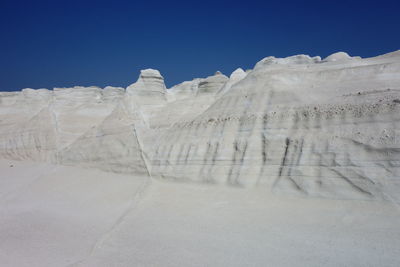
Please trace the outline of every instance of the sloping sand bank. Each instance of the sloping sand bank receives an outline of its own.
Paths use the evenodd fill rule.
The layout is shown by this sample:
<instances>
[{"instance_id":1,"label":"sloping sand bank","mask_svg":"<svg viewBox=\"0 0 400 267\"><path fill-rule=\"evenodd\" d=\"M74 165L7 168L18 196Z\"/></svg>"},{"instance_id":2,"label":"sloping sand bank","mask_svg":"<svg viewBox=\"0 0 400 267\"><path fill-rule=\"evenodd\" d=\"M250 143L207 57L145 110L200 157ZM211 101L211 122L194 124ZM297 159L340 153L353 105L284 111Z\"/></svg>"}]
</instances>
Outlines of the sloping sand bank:
<instances>
[{"instance_id":1,"label":"sloping sand bank","mask_svg":"<svg viewBox=\"0 0 400 267\"><path fill-rule=\"evenodd\" d=\"M35 163L0 160L0 261L2 266L309 266L400 266L400 212L397 206L388 202L322 199L275 195L264 188L253 189L151 181L147 178L113 174L94 170Z\"/></svg>"}]
</instances>

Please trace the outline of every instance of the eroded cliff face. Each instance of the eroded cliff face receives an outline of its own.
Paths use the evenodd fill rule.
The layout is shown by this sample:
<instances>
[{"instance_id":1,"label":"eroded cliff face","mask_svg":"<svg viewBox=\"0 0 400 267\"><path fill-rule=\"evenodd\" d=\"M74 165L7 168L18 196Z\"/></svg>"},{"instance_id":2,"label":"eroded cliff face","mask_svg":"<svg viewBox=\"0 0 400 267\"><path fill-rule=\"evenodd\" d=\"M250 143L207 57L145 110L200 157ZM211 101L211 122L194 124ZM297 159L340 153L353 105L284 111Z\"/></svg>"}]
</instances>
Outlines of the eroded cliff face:
<instances>
[{"instance_id":1,"label":"eroded cliff face","mask_svg":"<svg viewBox=\"0 0 400 267\"><path fill-rule=\"evenodd\" d=\"M114 88L81 87L56 89L51 91L26 89L21 92L0 93L0 155L4 158L38 160L67 165L77 165L124 173L148 173L154 178L249 187L262 187L275 192L313 196L358 199L383 199L400 202L400 52L396 52L377 57L366 59L351 57L344 53L336 53L324 59L302 55L280 59L269 57L262 60L249 73L238 68L229 78L220 73L206 78L185 82L167 90L160 72L151 69L142 71L137 82L126 89Z\"/></svg>"}]
</instances>

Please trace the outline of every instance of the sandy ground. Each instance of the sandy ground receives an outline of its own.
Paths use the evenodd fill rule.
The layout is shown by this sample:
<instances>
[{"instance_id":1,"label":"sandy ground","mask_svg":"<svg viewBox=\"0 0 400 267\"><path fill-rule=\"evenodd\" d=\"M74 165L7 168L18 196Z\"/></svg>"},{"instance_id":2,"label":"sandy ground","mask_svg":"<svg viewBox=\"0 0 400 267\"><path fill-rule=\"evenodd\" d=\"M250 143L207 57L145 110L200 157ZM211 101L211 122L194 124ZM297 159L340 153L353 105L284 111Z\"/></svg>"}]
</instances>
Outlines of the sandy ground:
<instances>
[{"instance_id":1,"label":"sandy ground","mask_svg":"<svg viewBox=\"0 0 400 267\"><path fill-rule=\"evenodd\" d=\"M393 204L368 201L346 201L273 195L264 189L245 189L216 186L149 181L145 178L114 174L93 170L25 162L0 160L0 266L7 266L400 266L400 209Z\"/></svg>"}]
</instances>

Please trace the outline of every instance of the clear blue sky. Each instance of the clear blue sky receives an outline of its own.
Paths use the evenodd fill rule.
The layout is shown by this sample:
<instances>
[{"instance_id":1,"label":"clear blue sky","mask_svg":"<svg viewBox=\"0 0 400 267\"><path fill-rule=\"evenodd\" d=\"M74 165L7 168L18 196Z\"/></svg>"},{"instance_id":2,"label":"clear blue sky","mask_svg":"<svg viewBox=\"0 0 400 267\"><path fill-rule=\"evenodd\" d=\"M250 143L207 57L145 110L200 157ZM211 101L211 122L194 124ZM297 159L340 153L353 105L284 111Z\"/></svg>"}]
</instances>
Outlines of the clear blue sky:
<instances>
[{"instance_id":1,"label":"clear blue sky","mask_svg":"<svg viewBox=\"0 0 400 267\"><path fill-rule=\"evenodd\" d=\"M28 87L37 88L67 87L77 85L96 85L102 87L109 85L125 87L137 79L140 69L155 68L160 70L168 87L183 81L198 77L205 77L219 70L228 75L237 67L252 68L256 62L267 56L283 57L298 54L319 55L323 57L338 51L345 51L352 55L369 57L400 49L400 4L395 1L340 1L284 1L171 1L85 1L65 0L37 1L0 0L0 91L10 91Z\"/></svg>"}]
</instances>

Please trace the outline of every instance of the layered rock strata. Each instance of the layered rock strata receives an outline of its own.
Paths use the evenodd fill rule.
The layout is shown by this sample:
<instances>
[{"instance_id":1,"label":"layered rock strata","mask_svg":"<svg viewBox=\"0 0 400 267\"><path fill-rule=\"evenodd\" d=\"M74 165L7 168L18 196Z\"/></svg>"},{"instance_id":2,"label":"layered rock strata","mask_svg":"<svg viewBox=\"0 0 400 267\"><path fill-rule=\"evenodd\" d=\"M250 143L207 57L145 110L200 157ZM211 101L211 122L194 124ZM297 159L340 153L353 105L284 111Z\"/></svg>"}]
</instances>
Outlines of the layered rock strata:
<instances>
[{"instance_id":1,"label":"layered rock strata","mask_svg":"<svg viewBox=\"0 0 400 267\"><path fill-rule=\"evenodd\" d=\"M268 57L259 62L248 73L239 68L228 77L220 73L203 79L196 79L166 89L163 78L158 71L150 69L142 71L137 82L125 89L110 87L102 89L93 87L56 88L52 90L41 89L37 90L25 89L20 92L0 92L0 157L13 159L46 161L59 164L93 167L113 172L150 174L154 178L221 184L243 187L262 187L275 192L313 196L358 199L382 199L400 202L400 54L399 51L365 60L342 52L334 54L324 59L302 55L285 58Z\"/></svg>"}]
</instances>

